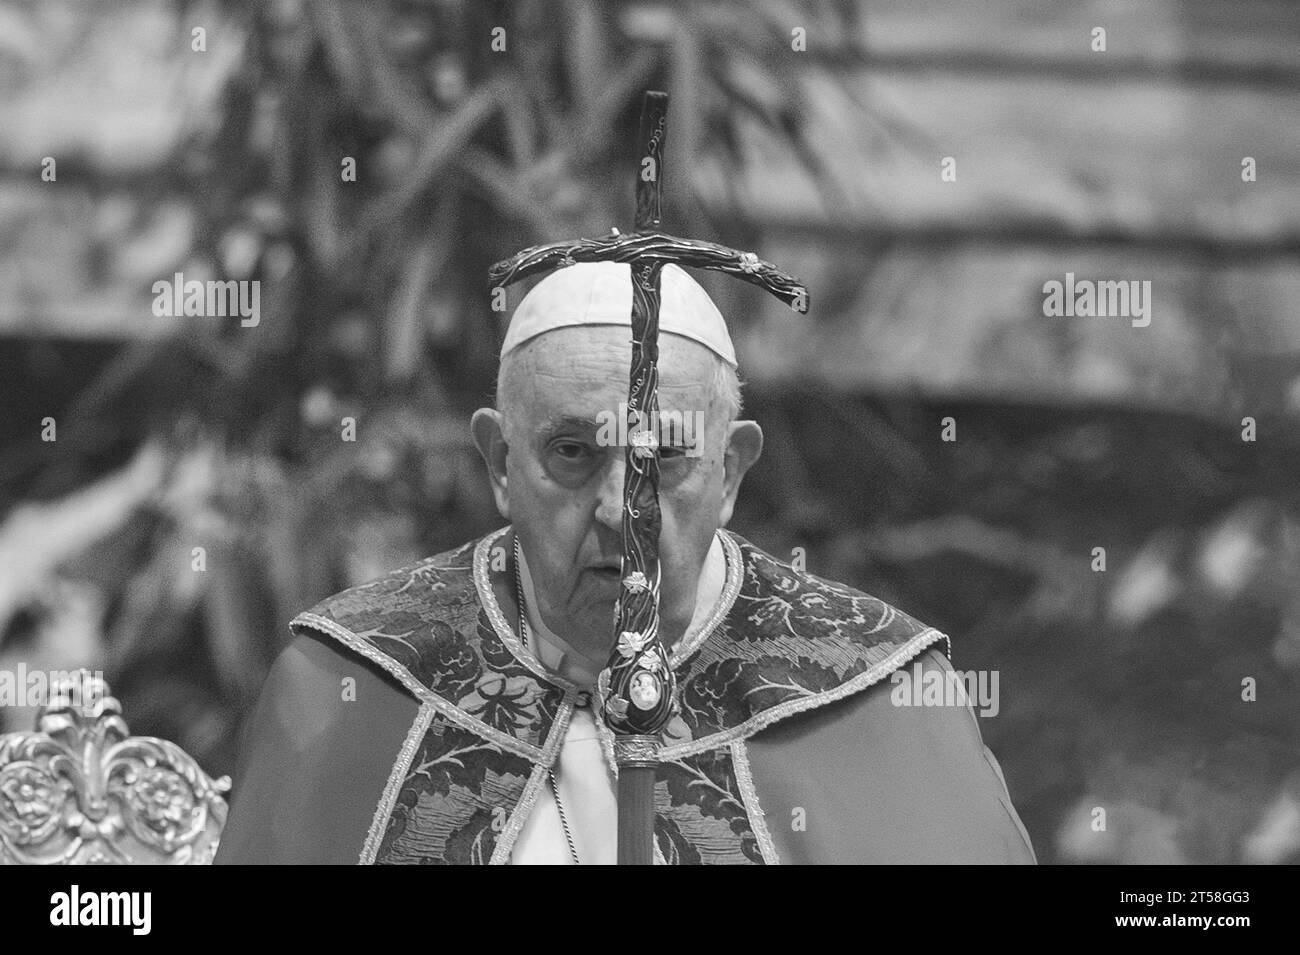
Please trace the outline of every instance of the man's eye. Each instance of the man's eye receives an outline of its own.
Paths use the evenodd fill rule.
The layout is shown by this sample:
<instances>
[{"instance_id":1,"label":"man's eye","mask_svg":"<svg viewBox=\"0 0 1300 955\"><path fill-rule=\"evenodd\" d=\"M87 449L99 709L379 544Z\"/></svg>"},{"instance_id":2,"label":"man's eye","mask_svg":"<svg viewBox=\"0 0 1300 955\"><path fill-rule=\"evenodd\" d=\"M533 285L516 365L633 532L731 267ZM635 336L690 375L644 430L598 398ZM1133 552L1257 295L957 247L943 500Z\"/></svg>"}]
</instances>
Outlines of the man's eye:
<instances>
[{"instance_id":1,"label":"man's eye","mask_svg":"<svg viewBox=\"0 0 1300 955\"><path fill-rule=\"evenodd\" d=\"M568 441L563 441L552 444L552 450L559 456L567 460L578 460L586 454L587 450L586 446L578 442Z\"/></svg>"}]
</instances>

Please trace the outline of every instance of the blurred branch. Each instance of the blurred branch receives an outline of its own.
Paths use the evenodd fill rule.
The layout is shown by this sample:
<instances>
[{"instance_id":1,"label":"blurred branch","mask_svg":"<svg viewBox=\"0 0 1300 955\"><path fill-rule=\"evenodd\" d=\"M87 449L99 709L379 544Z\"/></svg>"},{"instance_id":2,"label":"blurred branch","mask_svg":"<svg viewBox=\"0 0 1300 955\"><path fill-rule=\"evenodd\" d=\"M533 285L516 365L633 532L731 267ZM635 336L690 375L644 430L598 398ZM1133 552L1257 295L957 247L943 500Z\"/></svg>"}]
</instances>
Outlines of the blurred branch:
<instances>
[{"instance_id":1,"label":"blurred branch","mask_svg":"<svg viewBox=\"0 0 1300 955\"><path fill-rule=\"evenodd\" d=\"M47 504L27 503L16 508L0 526L0 633L13 613L44 586L55 569L125 523L136 509L158 491L163 480L165 468L164 453L155 445L144 445L125 468L57 501Z\"/></svg>"},{"instance_id":2,"label":"blurred branch","mask_svg":"<svg viewBox=\"0 0 1300 955\"><path fill-rule=\"evenodd\" d=\"M474 133L494 115L506 97L507 81L499 76L474 92L450 117L436 125L428 135L411 171L404 176L402 184L376 200L363 216L350 243L353 254L358 254L373 235L386 228L409 206L416 196L429 188L442 171L466 150Z\"/></svg>"}]
</instances>

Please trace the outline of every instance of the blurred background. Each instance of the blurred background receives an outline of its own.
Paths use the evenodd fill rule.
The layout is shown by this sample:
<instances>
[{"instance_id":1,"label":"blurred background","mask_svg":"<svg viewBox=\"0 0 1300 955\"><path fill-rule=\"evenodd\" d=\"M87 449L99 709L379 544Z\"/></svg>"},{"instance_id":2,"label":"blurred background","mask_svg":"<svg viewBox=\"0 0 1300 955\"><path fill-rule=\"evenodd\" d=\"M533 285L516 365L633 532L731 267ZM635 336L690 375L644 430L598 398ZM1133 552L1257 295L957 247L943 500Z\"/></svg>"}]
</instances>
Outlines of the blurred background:
<instances>
[{"instance_id":1,"label":"blurred background","mask_svg":"<svg viewBox=\"0 0 1300 955\"><path fill-rule=\"evenodd\" d=\"M738 282L702 277L733 325L749 409L768 437L731 527L783 559L802 547L809 570L871 591L954 636L954 666L1000 671L1001 713L980 723L1043 862L1300 862L1300 6L1284 0L1091 2L889 0L638 2L4 0L0 23L0 667L103 668L134 732L175 739L215 775L235 770L240 729L294 614L329 594L500 526L466 424L491 399L504 318L489 309L486 268L523 246L632 224L632 132L644 88L671 92L665 222L669 230L755 251L806 280L814 308L803 318ZM1151 281L1153 319L1044 317L1043 284L1066 276ZM259 280L261 319L155 317L151 285L179 271L188 279ZM31 729L32 711L1 708L0 730ZM1093 807L1107 809L1106 832L1092 831ZM356 441L341 440L344 417L356 418ZM956 420L957 441L940 440L945 417Z\"/></svg>"}]
</instances>

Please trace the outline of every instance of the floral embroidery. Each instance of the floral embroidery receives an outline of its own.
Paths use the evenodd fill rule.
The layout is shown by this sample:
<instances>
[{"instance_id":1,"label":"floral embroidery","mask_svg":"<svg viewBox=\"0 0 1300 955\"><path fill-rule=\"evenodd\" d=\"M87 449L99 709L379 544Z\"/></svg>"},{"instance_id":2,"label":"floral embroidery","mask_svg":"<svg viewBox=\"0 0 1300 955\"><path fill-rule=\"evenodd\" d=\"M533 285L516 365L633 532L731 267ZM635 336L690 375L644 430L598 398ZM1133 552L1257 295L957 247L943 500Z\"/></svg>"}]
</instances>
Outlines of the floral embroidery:
<instances>
[{"instance_id":1,"label":"floral embroidery","mask_svg":"<svg viewBox=\"0 0 1300 955\"><path fill-rule=\"evenodd\" d=\"M379 865L434 861L453 864L483 864L491 858L504 807L519 801L531 767L526 759L503 751L439 716L426 733L401 788L376 859Z\"/></svg>"}]
</instances>

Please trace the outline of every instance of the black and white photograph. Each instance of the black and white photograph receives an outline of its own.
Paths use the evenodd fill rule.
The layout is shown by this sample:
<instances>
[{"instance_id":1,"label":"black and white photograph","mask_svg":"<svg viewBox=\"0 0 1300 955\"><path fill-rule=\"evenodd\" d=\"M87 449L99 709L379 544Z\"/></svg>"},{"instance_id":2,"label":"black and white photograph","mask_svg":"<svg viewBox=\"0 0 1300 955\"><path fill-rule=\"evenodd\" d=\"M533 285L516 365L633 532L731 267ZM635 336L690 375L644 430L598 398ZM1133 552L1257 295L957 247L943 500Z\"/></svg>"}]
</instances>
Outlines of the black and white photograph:
<instances>
[{"instance_id":1,"label":"black and white photograph","mask_svg":"<svg viewBox=\"0 0 1300 955\"><path fill-rule=\"evenodd\" d=\"M1086 916L1117 936L1159 926L1237 935L1252 924L1248 872L1300 863L1300 3L1264 0L0 0L0 864L42 868L43 900L30 922L146 935L162 903L62 866L213 866L214 885L237 884L223 866L416 865L848 865L997 867L987 878L1045 885L1073 870L1112 880Z\"/></svg>"}]
</instances>

